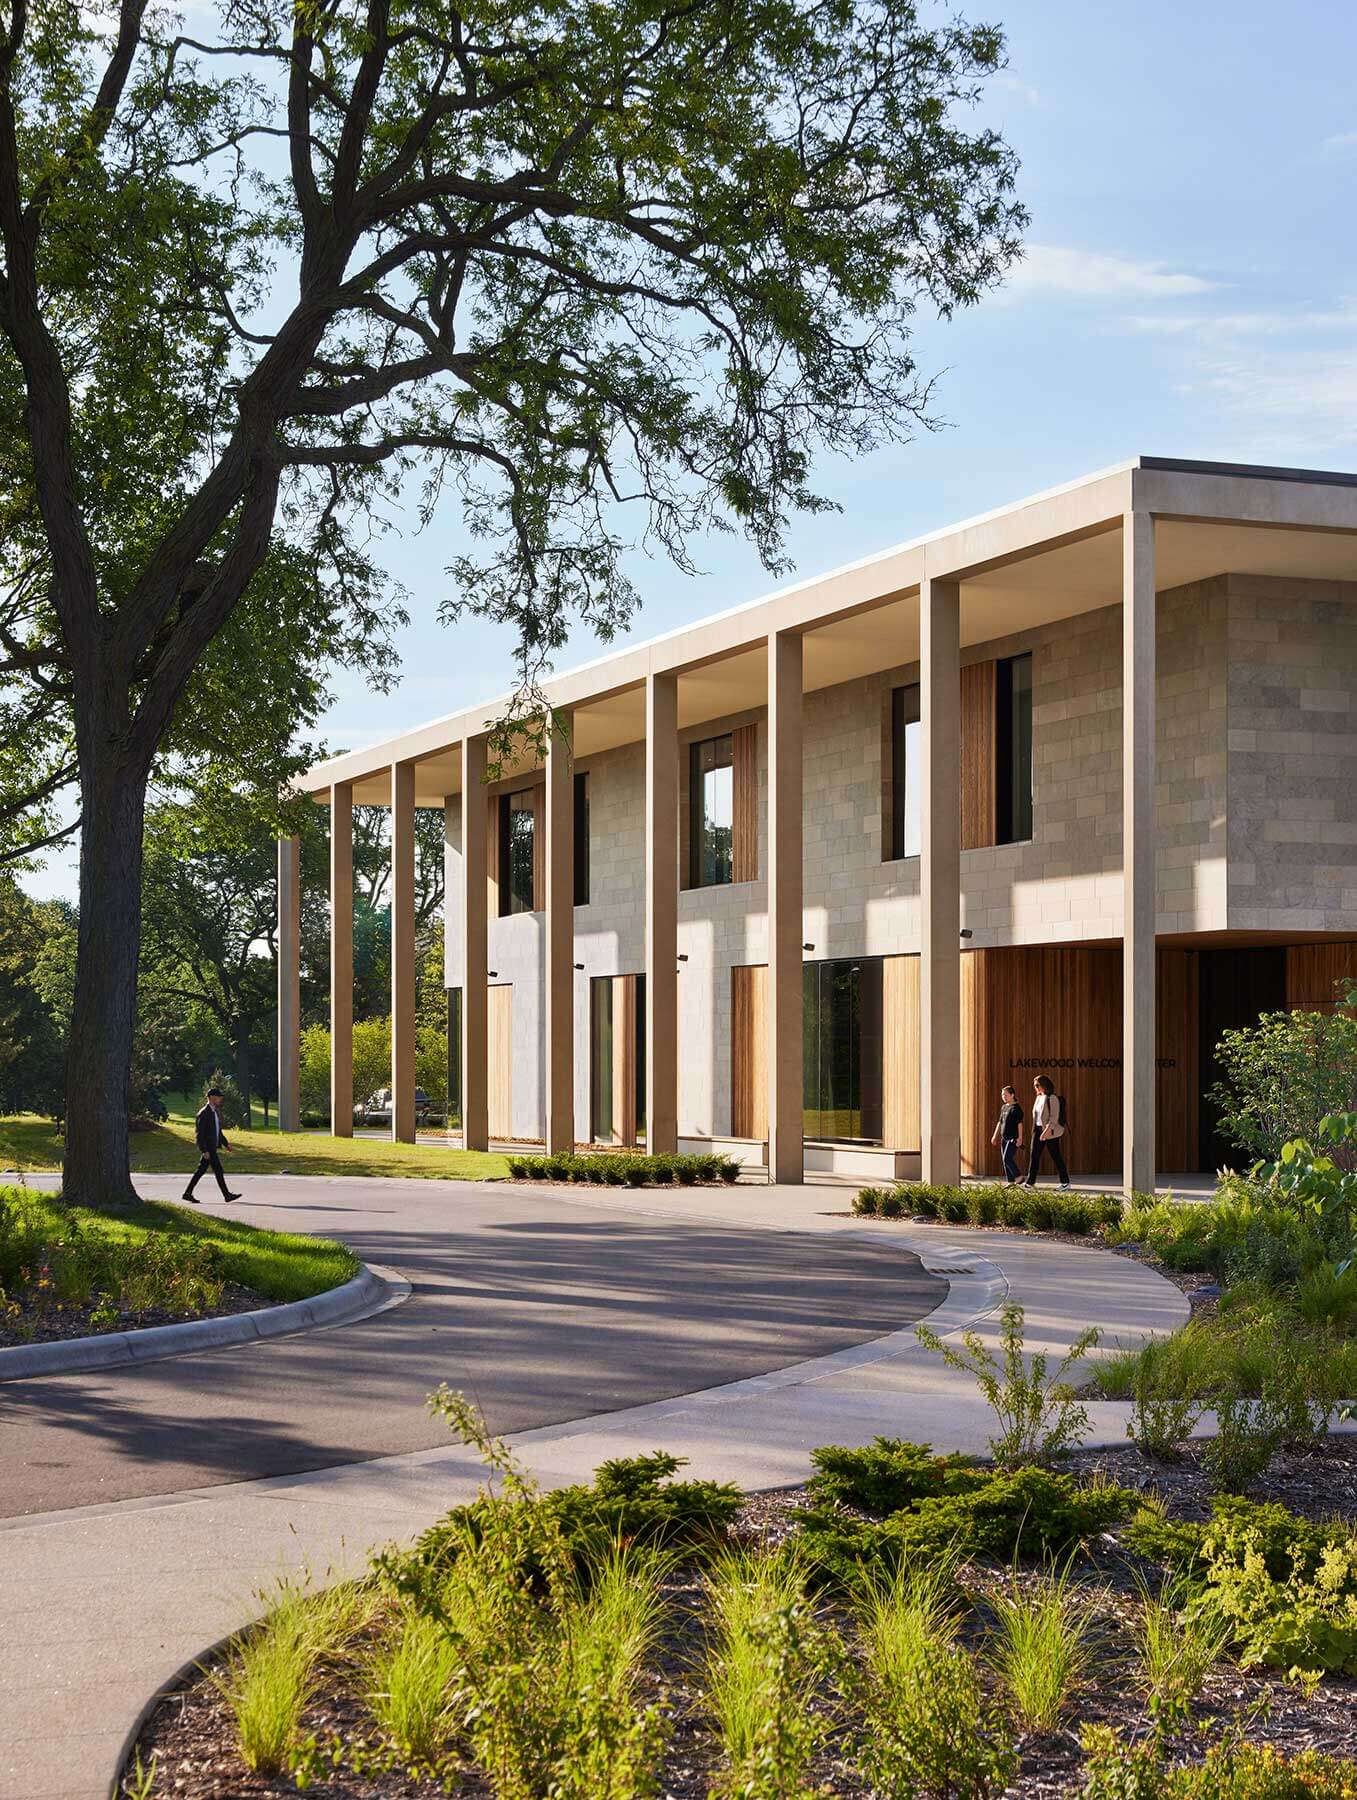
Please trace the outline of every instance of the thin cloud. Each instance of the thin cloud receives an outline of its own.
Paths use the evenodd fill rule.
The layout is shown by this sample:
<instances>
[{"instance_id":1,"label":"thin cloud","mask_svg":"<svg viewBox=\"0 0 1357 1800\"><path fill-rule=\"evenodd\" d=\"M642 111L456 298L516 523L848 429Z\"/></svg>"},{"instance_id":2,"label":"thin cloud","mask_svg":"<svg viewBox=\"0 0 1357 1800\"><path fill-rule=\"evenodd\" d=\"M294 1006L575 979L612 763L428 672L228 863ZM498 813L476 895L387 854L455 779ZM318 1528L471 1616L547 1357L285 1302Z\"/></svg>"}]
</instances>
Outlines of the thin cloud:
<instances>
[{"instance_id":1,"label":"thin cloud","mask_svg":"<svg viewBox=\"0 0 1357 1800\"><path fill-rule=\"evenodd\" d=\"M1357 129L1333 134L1323 140L1322 148L1328 153L1340 153L1351 150L1357 149Z\"/></svg>"},{"instance_id":2,"label":"thin cloud","mask_svg":"<svg viewBox=\"0 0 1357 1800\"><path fill-rule=\"evenodd\" d=\"M1197 275L1164 264L1060 246L1029 244L1009 280L1010 293L1061 293L1087 299L1172 299L1212 292L1217 284Z\"/></svg>"},{"instance_id":3,"label":"thin cloud","mask_svg":"<svg viewBox=\"0 0 1357 1800\"><path fill-rule=\"evenodd\" d=\"M1244 310L1228 313L1206 312L1193 314L1175 313L1129 314L1124 321L1130 329L1142 333L1166 336L1202 335L1213 338L1229 337L1278 336L1294 334L1357 329L1357 304L1345 302L1337 308L1284 310Z\"/></svg>"},{"instance_id":4,"label":"thin cloud","mask_svg":"<svg viewBox=\"0 0 1357 1800\"><path fill-rule=\"evenodd\" d=\"M1010 72L1005 71L992 78L993 85L1012 93L1032 106L1038 106L1042 103L1039 90Z\"/></svg>"},{"instance_id":5,"label":"thin cloud","mask_svg":"<svg viewBox=\"0 0 1357 1800\"><path fill-rule=\"evenodd\" d=\"M1182 390L1213 402L1260 440L1293 454L1313 455L1319 451L1345 450L1357 445L1357 351L1336 354L1316 351L1254 359L1232 358L1203 363L1199 376L1186 384Z\"/></svg>"}]
</instances>

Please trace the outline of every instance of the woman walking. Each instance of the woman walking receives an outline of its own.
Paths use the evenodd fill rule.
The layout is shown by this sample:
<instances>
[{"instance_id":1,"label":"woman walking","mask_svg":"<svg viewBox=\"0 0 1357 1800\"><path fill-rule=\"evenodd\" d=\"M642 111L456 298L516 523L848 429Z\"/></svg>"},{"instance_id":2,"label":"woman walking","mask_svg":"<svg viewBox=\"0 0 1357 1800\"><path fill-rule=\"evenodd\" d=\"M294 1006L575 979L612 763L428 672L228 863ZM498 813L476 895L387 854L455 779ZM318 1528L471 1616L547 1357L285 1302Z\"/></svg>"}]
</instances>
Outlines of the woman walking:
<instances>
[{"instance_id":1,"label":"woman walking","mask_svg":"<svg viewBox=\"0 0 1357 1800\"><path fill-rule=\"evenodd\" d=\"M1059 1185L1063 1190L1071 1187L1061 1141L1066 1131L1064 1098L1056 1093L1053 1081L1048 1076L1040 1075L1034 1079L1035 1095L1032 1120L1032 1137L1026 1185L1035 1187L1043 1151L1048 1152L1059 1177Z\"/></svg>"}]
</instances>

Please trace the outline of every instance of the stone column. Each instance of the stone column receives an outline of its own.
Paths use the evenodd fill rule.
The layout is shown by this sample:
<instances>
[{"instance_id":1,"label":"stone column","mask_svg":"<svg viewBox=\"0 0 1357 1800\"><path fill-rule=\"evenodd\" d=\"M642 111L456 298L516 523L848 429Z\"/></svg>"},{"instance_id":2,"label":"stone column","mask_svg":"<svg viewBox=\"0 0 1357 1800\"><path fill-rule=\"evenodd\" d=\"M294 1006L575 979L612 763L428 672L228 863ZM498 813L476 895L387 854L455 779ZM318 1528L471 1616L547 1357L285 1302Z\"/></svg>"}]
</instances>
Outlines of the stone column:
<instances>
[{"instance_id":1,"label":"stone column","mask_svg":"<svg viewBox=\"0 0 1357 1800\"><path fill-rule=\"evenodd\" d=\"M300 1125L299 1085L300 975L300 847L298 838L285 838L278 841L278 1130L297 1131Z\"/></svg>"},{"instance_id":2,"label":"stone column","mask_svg":"<svg viewBox=\"0 0 1357 1800\"><path fill-rule=\"evenodd\" d=\"M488 915L486 739L468 736L461 745L461 924L462 940L461 1065L463 1144L466 1149L488 1149Z\"/></svg>"},{"instance_id":3,"label":"stone column","mask_svg":"<svg viewBox=\"0 0 1357 1800\"><path fill-rule=\"evenodd\" d=\"M1156 934L1155 707L1156 652L1155 521L1147 512L1133 511L1124 516L1123 531L1123 1180L1125 1191L1153 1192L1156 1172Z\"/></svg>"},{"instance_id":4,"label":"stone column","mask_svg":"<svg viewBox=\"0 0 1357 1800\"><path fill-rule=\"evenodd\" d=\"M330 792L330 915L331 1135L351 1138L353 1131L353 818L353 792L351 782L332 785Z\"/></svg>"},{"instance_id":5,"label":"stone column","mask_svg":"<svg viewBox=\"0 0 1357 1800\"><path fill-rule=\"evenodd\" d=\"M801 1184L804 1170L803 976L802 711L803 645L799 634L772 633L768 639L768 936L767 1023L769 1178L772 1182Z\"/></svg>"},{"instance_id":6,"label":"stone column","mask_svg":"<svg viewBox=\"0 0 1357 1800\"><path fill-rule=\"evenodd\" d=\"M556 713L551 725L545 779L545 1033L546 1097L545 1146L548 1154L573 1152L575 1144L574 1113L574 777L572 757L573 712L566 708Z\"/></svg>"},{"instance_id":7,"label":"stone column","mask_svg":"<svg viewBox=\"0 0 1357 1800\"><path fill-rule=\"evenodd\" d=\"M961 1065L960 1046L960 762L959 583L925 577L920 590L921 728L921 946L920 981L921 1169L923 1181L952 1184L960 1182Z\"/></svg>"},{"instance_id":8,"label":"stone column","mask_svg":"<svg viewBox=\"0 0 1357 1800\"><path fill-rule=\"evenodd\" d=\"M391 1134L394 1141L414 1143L416 1130L415 1109L416 1014L415 971L415 764L407 761L391 765L391 845L392 1113Z\"/></svg>"},{"instance_id":9,"label":"stone column","mask_svg":"<svg viewBox=\"0 0 1357 1800\"><path fill-rule=\"evenodd\" d=\"M678 802L677 678L671 674L647 675L645 702L646 782L645 853L646 921L646 1144L651 1154L673 1154L677 1147L677 980Z\"/></svg>"}]
</instances>

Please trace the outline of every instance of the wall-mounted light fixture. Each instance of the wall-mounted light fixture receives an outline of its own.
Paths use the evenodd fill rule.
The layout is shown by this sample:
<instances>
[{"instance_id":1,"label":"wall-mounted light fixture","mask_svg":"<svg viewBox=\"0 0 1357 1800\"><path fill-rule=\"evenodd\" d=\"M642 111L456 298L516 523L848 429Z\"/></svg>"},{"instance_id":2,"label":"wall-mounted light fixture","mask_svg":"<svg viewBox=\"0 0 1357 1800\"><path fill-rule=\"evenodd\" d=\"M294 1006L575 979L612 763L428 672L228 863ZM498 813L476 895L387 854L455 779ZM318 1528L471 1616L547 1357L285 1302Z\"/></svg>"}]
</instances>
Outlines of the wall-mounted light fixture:
<instances>
[{"instance_id":1,"label":"wall-mounted light fixture","mask_svg":"<svg viewBox=\"0 0 1357 1800\"><path fill-rule=\"evenodd\" d=\"M964 939L968 939L972 938L973 934L972 930L968 928L962 928L959 933L960 938Z\"/></svg>"},{"instance_id":2,"label":"wall-mounted light fixture","mask_svg":"<svg viewBox=\"0 0 1357 1800\"><path fill-rule=\"evenodd\" d=\"M677 960L680 964L687 963L689 959L688 955L683 953L678 953Z\"/></svg>"},{"instance_id":3,"label":"wall-mounted light fixture","mask_svg":"<svg viewBox=\"0 0 1357 1800\"><path fill-rule=\"evenodd\" d=\"M803 951L813 952L815 948L815 944L811 942L805 942L802 946Z\"/></svg>"},{"instance_id":4,"label":"wall-mounted light fixture","mask_svg":"<svg viewBox=\"0 0 1357 1800\"><path fill-rule=\"evenodd\" d=\"M496 979L498 976L498 971L492 969L487 971L488 979Z\"/></svg>"},{"instance_id":5,"label":"wall-mounted light fixture","mask_svg":"<svg viewBox=\"0 0 1357 1800\"><path fill-rule=\"evenodd\" d=\"M581 962L575 962L573 966L576 971L584 971L585 965Z\"/></svg>"}]
</instances>

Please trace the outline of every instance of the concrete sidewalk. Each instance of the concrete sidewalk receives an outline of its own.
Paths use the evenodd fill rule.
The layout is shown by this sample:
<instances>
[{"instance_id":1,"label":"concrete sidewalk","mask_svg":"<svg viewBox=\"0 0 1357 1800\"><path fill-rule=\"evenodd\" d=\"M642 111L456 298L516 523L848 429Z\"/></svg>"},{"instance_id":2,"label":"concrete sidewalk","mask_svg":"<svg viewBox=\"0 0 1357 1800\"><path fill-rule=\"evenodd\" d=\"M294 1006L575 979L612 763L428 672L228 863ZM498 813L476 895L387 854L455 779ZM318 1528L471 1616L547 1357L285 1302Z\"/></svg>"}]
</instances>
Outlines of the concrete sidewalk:
<instances>
[{"instance_id":1,"label":"concrete sidewalk","mask_svg":"<svg viewBox=\"0 0 1357 1800\"><path fill-rule=\"evenodd\" d=\"M106 1800L124 1738L149 1696L191 1658L259 1613L258 1591L286 1570L305 1566L315 1577L360 1569L373 1545L411 1537L449 1506L474 1494L480 1469L463 1449L451 1446L277 1478L17 1519L0 1528L0 1595L10 1626L0 1645L5 1732L0 1757L0 1800ZM807 1475L810 1449L827 1442L865 1442L880 1431L932 1442L937 1448L984 1449L992 1421L971 1384L918 1347L913 1327L777 1371L682 1397L516 1435L510 1441L545 1485L585 1479L604 1457L663 1447L689 1458L692 1472L756 1487L794 1483ZM649 1192L613 1203L621 1213L797 1231L877 1232L904 1243L952 1284L930 1322L945 1335L974 1322L992 1339L994 1311L1007 1293L1027 1308L1027 1345L1060 1353L1087 1323L1100 1326L1107 1341L1129 1342L1184 1322L1188 1306L1177 1289L1131 1260L1099 1250L999 1233L852 1221L835 1190L767 1188ZM1090 1408L1098 1441L1123 1441L1127 1408L1102 1403Z\"/></svg>"}]
</instances>

